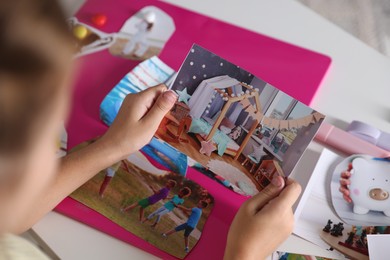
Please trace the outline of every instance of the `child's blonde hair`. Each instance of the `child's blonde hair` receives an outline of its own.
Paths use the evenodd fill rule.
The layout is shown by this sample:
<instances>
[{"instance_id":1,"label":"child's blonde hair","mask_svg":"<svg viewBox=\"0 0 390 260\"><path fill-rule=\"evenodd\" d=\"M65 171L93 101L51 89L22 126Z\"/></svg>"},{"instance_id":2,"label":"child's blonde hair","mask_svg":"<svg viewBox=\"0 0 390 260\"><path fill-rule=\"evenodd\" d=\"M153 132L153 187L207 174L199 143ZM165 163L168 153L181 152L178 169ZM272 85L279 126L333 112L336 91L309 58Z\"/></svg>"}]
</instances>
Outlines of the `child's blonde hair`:
<instances>
[{"instance_id":1,"label":"child's blonde hair","mask_svg":"<svg viewBox=\"0 0 390 260\"><path fill-rule=\"evenodd\" d=\"M18 153L26 147L31 140L32 133L39 130L39 123L50 110L49 108L53 102L57 101L60 83L65 76L65 69L70 59L70 47L71 38L62 9L55 0L12 0L10 1L0 1L0 155ZM68 56L66 64L64 56Z\"/></svg>"}]
</instances>

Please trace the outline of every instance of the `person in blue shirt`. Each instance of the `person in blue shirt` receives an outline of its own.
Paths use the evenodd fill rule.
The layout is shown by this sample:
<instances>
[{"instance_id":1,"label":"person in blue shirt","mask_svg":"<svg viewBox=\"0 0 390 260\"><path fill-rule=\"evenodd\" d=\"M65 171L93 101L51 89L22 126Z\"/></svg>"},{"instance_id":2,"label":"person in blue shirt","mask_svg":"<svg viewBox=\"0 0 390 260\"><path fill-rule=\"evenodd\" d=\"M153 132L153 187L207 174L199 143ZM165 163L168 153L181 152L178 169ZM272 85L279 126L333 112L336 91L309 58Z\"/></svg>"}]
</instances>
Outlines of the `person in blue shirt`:
<instances>
[{"instance_id":1,"label":"person in blue shirt","mask_svg":"<svg viewBox=\"0 0 390 260\"><path fill-rule=\"evenodd\" d=\"M178 209L179 208L190 214L188 218L186 223L184 223L162 234L163 237L167 237L172 234L179 231L184 230L184 234L185 250L188 254L189 250L189 240L188 238L190 234L196 227L201 217L202 213L202 209L206 208L208 205L207 201L200 200L197 205L197 207L191 208L187 208L183 206L178 206Z\"/></svg>"},{"instance_id":2,"label":"person in blue shirt","mask_svg":"<svg viewBox=\"0 0 390 260\"><path fill-rule=\"evenodd\" d=\"M145 222L150 220L156 216L157 216L155 222L150 226L154 229L161 219L162 216L170 212L175 208L184 203L184 198L186 198L190 196L192 192L190 188L186 187L185 187L180 190L178 195L174 195L173 197L167 197L167 199L171 199L162 206L150 214L142 223L146 223Z\"/></svg>"}]
</instances>

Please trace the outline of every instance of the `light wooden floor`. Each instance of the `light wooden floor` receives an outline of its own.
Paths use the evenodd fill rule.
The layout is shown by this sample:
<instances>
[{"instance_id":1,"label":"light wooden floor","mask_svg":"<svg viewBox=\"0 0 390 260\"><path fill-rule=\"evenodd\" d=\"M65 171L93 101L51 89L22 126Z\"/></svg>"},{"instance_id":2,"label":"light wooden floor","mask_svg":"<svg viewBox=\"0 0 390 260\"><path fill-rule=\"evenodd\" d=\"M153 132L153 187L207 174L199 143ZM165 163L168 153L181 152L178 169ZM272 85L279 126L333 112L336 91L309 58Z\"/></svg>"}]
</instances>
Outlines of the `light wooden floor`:
<instances>
[{"instance_id":1,"label":"light wooden floor","mask_svg":"<svg viewBox=\"0 0 390 260\"><path fill-rule=\"evenodd\" d=\"M180 151L184 153L190 157L204 166L207 166L208 161L212 159L221 160L229 164L238 169L242 172L249 177L256 186L259 191L262 190L260 186L246 167L242 166L241 164L245 159L243 155L239 156L238 160L234 160L232 156L225 154L221 157L215 152L212 153L210 157L202 154L199 151L201 147L199 142L196 137L192 134L183 133L181 137L188 140L188 143L182 142L171 142L170 136L166 132L163 128L159 128L156 134L157 137L165 141ZM175 126L169 125L170 129L175 129Z\"/></svg>"}]
</instances>

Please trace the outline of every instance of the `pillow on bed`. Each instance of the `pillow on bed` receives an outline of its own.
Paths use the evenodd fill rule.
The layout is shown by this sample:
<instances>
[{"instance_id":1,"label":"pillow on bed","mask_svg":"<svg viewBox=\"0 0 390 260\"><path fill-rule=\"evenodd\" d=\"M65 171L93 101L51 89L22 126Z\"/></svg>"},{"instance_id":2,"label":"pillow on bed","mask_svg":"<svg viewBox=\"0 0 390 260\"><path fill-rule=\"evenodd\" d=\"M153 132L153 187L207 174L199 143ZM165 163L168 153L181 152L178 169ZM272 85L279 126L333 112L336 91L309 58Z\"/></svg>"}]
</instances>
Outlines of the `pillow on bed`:
<instances>
[{"instance_id":1,"label":"pillow on bed","mask_svg":"<svg viewBox=\"0 0 390 260\"><path fill-rule=\"evenodd\" d=\"M223 120L222 120L220 125L219 128L221 131L221 126L223 126L227 128L232 129L235 127L235 124L228 119L229 118L224 117Z\"/></svg>"},{"instance_id":2,"label":"pillow on bed","mask_svg":"<svg viewBox=\"0 0 390 260\"><path fill-rule=\"evenodd\" d=\"M231 133L231 129L225 126L221 125L220 127L220 131L224 133L224 134L228 134Z\"/></svg>"}]
</instances>

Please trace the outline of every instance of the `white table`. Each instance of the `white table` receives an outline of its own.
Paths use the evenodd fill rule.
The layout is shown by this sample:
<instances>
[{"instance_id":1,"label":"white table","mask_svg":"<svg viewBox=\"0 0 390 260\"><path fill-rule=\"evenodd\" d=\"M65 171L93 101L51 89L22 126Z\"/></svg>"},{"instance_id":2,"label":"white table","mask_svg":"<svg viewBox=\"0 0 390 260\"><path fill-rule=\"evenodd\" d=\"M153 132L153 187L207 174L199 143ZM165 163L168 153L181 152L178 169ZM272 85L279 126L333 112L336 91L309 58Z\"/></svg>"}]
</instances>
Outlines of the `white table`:
<instances>
[{"instance_id":1,"label":"white table","mask_svg":"<svg viewBox=\"0 0 390 260\"><path fill-rule=\"evenodd\" d=\"M196 1L166 0L164 1L205 14L249 29L270 36L328 55L332 58L331 68L311 106L329 117L327 121L343 128L352 120L359 120L373 125L383 130L390 131L390 64L390 60L352 36L337 27L299 3L289 0L248 0L244 1L226 0L200 0ZM33 227L36 233L63 259L156 259L149 254L59 214L51 212ZM292 235L281 247L281 250L290 250L303 249L308 254L315 254L332 257L328 252ZM297 170L302 169L314 169L315 161L307 159L318 156L322 148L317 144L311 144Z\"/></svg>"}]
</instances>

